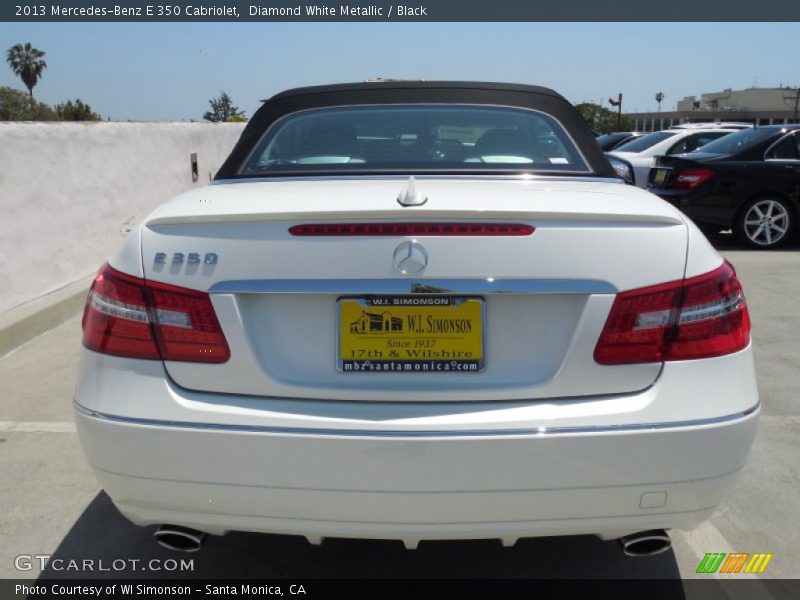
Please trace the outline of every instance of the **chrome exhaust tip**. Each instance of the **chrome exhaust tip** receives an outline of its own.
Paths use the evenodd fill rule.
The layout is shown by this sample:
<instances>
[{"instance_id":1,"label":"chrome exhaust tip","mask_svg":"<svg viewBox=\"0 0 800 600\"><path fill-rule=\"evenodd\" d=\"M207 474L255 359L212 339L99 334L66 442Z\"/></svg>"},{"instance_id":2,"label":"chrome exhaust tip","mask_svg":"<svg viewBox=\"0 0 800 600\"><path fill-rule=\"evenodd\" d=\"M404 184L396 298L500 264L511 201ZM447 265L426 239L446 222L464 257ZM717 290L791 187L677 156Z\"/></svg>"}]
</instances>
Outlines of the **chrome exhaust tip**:
<instances>
[{"instance_id":1,"label":"chrome exhaust tip","mask_svg":"<svg viewBox=\"0 0 800 600\"><path fill-rule=\"evenodd\" d=\"M173 525L161 525L154 535L158 544L165 548L176 551L187 552L196 552L200 550L208 534L203 532L185 527Z\"/></svg>"},{"instance_id":2,"label":"chrome exhaust tip","mask_svg":"<svg viewBox=\"0 0 800 600\"><path fill-rule=\"evenodd\" d=\"M668 533L662 529L639 532L624 536L619 539L625 555L635 557L656 555L668 551L671 547L671 540Z\"/></svg>"}]
</instances>

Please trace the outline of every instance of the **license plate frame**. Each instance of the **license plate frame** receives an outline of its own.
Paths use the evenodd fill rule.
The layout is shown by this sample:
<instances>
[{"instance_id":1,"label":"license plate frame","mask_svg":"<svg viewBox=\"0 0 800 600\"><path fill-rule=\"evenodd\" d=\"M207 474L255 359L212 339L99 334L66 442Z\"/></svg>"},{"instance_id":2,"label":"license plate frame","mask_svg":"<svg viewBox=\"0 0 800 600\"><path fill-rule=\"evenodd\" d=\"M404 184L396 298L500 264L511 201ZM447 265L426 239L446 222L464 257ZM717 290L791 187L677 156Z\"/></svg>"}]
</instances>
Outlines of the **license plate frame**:
<instances>
[{"instance_id":1,"label":"license plate frame","mask_svg":"<svg viewBox=\"0 0 800 600\"><path fill-rule=\"evenodd\" d=\"M486 305L484 297L469 295L413 294L409 295L377 295L343 296L336 300L336 369L344 373L442 373L473 374L482 372L485 368ZM427 315L438 316L439 321L449 318L459 321L458 326L466 329L466 321L470 324L468 332L447 332L445 341L440 332L419 331L421 321L417 321L417 330L409 331L409 316L423 317ZM359 310L365 315L369 309L383 313L393 311L388 317L399 329L383 331L386 321L375 331L352 331L355 326L369 327L378 313L373 313L368 317L351 318ZM384 356L366 355L344 357L349 350L358 350L357 346L383 350ZM409 348L406 344L416 344L416 340L429 340L423 344ZM417 350L420 355L408 358L408 350ZM443 352L459 354L463 356L439 356ZM390 340L403 345L388 346ZM474 323L477 319L478 331L474 332ZM398 355L387 356L393 349ZM380 344L387 345L377 349Z\"/></svg>"}]
</instances>

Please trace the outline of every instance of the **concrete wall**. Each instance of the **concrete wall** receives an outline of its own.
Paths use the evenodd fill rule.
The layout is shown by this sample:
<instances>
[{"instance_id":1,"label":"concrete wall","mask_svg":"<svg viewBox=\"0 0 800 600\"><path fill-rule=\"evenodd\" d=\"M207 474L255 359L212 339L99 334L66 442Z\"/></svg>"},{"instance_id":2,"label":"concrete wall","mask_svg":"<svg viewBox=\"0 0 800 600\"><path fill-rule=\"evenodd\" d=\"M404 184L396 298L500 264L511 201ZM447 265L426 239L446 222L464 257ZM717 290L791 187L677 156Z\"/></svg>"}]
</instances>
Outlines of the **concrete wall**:
<instances>
[{"instance_id":1,"label":"concrete wall","mask_svg":"<svg viewBox=\"0 0 800 600\"><path fill-rule=\"evenodd\" d=\"M163 123L18 123L0 122L0 313L62 287L93 272L119 245L132 226L158 205L173 196L192 187L207 185L241 134L243 124ZM199 177L195 184L192 180L190 153L197 153Z\"/></svg>"}]
</instances>

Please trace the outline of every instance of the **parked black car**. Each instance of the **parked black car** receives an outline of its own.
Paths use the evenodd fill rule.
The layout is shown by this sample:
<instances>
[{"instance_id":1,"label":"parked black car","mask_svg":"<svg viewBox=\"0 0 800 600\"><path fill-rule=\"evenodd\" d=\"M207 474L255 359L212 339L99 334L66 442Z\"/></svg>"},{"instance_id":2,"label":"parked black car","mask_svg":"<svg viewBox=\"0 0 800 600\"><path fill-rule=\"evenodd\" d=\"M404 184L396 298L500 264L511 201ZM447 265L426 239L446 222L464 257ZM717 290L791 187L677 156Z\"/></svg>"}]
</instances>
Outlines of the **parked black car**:
<instances>
[{"instance_id":1,"label":"parked black car","mask_svg":"<svg viewBox=\"0 0 800 600\"><path fill-rule=\"evenodd\" d=\"M612 150L618 146L636 137L643 135L645 134L641 132L614 132L597 136L596 140L604 152L607 152Z\"/></svg>"},{"instance_id":2,"label":"parked black car","mask_svg":"<svg viewBox=\"0 0 800 600\"><path fill-rule=\"evenodd\" d=\"M688 154L658 157L649 174L648 189L679 208L706 231L715 231L731 227L737 237L752 247L765 248L775 247L787 241L798 229L798 217L800 213L800 125L771 125L742 130L709 143L697 151Z\"/></svg>"}]
</instances>

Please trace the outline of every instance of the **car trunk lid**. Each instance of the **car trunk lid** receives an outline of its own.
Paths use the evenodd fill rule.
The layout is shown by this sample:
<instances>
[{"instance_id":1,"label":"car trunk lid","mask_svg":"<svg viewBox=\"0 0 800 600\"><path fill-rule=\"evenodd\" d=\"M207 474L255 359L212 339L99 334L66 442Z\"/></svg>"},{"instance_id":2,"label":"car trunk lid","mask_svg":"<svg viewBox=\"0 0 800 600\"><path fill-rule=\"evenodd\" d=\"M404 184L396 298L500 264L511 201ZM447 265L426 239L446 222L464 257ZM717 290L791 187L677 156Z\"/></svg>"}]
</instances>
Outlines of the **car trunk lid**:
<instances>
[{"instance_id":1,"label":"car trunk lid","mask_svg":"<svg viewBox=\"0 0 800 600\"><path fill-rule=\"evenodd\" d=\"M343 178L220 184L190 192L154 212L146 221L142 236L143 267L147 279L209 291L232 353L229 362L217 365L167 361L166 368L175 383L191 389L255 396L365 400L437 401L575 397L627 393L647 388L659 375L661 364L601 366L591 356L616 292L682 278L684 269L687 231L681 216L664 202L630 186L597 180L445 178L420 179L416 186L428 201L413 207L400 206L397 199L409 184L398 178ZM350 331L339 320L353 313L341 308L341 298L432 297L473 300L475 325L480 328L482 368L469 372L404 372L346 371L341 367L340 344ZM292 235L289 229L300 224L373 223L512 223L536 228L531 235L462 236L458 235ZM398 246L416 241L427 255L427 265L418 273L404 273L396 267ZM410 309L392 309L390 318L407 319Z\"/></svg>"}]
</instances>

